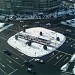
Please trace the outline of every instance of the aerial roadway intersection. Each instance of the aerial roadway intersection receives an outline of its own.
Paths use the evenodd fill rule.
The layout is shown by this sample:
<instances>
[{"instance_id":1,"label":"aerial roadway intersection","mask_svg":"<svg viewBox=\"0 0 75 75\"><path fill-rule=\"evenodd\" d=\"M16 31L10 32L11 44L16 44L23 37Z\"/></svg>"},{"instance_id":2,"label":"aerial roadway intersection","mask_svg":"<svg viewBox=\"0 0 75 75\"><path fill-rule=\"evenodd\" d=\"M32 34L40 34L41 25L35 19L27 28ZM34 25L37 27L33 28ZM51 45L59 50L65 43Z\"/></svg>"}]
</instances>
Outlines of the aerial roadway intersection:
<instances>
[{"instance_id":1,"label":"aerial roadway intersection","mask_svg":"<svg viewBox=\"0 0 75 75\"><path fill-rule=\"evenodd\" d=\"M64 75L61 72L60 68L69 61L71 57L74 54L75 50L74 52L75 48L75 29L74 27L70 27L65 25L61 25L61 23L56 25L52 25L51 27L47 26L44 27L42 23L40 21L40 25L37 25L40 26L41 24L41 27L46 28L46 29L54 31L61 34L65 36L66 39L65 40L62 45L58 48L58 47L51 52L46 55L46 53L43 57L43 55L40 57L36 56L38 57L35 56L31 57L31 55L29 56L22 52L18 50L16 46L14 47L16 47L15 49L12 45L11 47L11 44L7 42L9 39L10 38L19 32L23 30L23 26L26 25L30 26L29 27L29 28L33 27L37 27L35 26L34 26L36 21L33 21L33 23L31 26L30 22L32 21L26 21L28 22L24 21L23 22L17 21L11 21L7 23L10 25L8 25L2 26L0 29L1 33L0 31L0 75ZM47 25L45 24L50 23L48 21L43 24ZM49 47L45 47L45 49L47 48ZM72 32L73 30L73 34Z\"/></svg>"}]
</instances>

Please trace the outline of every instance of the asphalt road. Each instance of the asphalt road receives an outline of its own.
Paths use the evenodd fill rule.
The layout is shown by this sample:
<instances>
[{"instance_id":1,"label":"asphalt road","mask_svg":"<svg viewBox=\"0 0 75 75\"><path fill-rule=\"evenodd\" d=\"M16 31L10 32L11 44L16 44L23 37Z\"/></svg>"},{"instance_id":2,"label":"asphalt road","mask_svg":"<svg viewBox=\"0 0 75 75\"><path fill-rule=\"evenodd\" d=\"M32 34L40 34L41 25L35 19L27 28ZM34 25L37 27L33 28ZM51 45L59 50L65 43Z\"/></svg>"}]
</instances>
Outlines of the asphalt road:
<instances>
[{"instance_id":1,"label":"asphalt road","mask_svg":"<svg viewBox=\"0 0 75 75\"><path fill-rule=\"evenodd\" d=\"M33 65L32 69L35 70L36 74L37 75L61 75L61 71L60 70L61 66L62 66L66 63L68 62L71 57L71 56L74 52L75 48L75 35L72 36L68 35L64 35L66 36L66 40L64 44L59 48L55 51L45 56L41 57L41 59L42 59L46 62L43 64L37 63L33 60L36 58L32 58L25 55L21 53L15 49L10 46L7 42L8 39L16 33L21 30L22 30L22 26L26 24L28 24L30 28L31 27L35 27L32 25L35 25L35 22L31 23L33 22L27 22L29 23L25 22L21 23L17 22L11 22L14 23L14 26L11 27L5 30L0 33L0 75L34 75L30 73L26 70L27 68L27 67L24 63L25 60L30 61L30 63L34 64ZM43 24L38 25L44 27L46 27L47 28L61 33L64 34L67 28L73 30L74 28L63 26L62 27L58 25L54 25L51 27L43 26ZM3 50L4 50L7 49L13 54L9 56L5 54L4 54ZM29 24L32 23L31 25Z\"/></svg>"}]
</instances>

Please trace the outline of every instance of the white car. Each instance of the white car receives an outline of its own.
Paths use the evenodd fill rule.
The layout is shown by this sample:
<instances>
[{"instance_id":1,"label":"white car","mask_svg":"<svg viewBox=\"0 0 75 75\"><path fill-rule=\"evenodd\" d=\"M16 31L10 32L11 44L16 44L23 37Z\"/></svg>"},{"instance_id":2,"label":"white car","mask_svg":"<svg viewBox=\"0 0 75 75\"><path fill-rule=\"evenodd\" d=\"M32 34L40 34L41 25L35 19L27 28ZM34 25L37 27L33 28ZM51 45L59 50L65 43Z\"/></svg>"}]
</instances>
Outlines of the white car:
<instances>
[{"instance_id":1,"label":"white car","mask_svg":"<svg viewBox=\"0 0 75 75\"><path fill-rule=\"evenodd\" d=\"M27 71L33 74L36 74L36 72L30 68L27 68Z\"/></svg>"},{"instance_id":2,"label":"white car","mask_svg":"<svg viewBox=\"0 0 75 75\"><path fill-rule=\"evenodd\" d=\"M68 24L64 21L61 21L62 26L63 25L67 25Z\"/></svg>"},{"instance_id":3,"label":"white car","mask_svg":"<svg viewBox=\"0 0 75 75\"><path fill-rule=\"evenodd\" d=\"M61 21L60 23L63 25L72 26L70 27L75 27L75 19L70 19L72 20Z\"/></svg>"},{"instance_id":4,"label":"white car","mask_svg":"<svg viewBox=\"0 0 75 75\"><path fill-rule=\"evenodd\" d=\"M50 26L51 26L51 23L48 23L45 25Z\"/></svg>"},{"instance_id":5,"label":"white car","mask_svg":"<svg viewBox=\"0 0 75 75\"><path fill-rule=\"evenodd\" d=\"M41 59L35 59L35 62L39 63L43 63L45 62Z\"/></svg>"}]
</instances>

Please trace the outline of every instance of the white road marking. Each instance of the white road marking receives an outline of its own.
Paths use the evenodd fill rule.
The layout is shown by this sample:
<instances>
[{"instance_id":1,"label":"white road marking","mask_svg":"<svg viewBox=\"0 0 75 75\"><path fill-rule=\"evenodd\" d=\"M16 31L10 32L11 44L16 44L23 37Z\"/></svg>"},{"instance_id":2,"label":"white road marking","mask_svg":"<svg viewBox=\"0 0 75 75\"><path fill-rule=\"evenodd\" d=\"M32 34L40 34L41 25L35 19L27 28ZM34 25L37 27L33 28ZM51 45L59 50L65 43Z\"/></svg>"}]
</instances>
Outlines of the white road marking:
<instances>
[{"instance_id":1,"label":"white road marking","mask_svg":"<svg viewBox=\"0 0 75 75\"><path fill-rule=\"evenodd\" d=\"M0 65L3 67L5 67L5 64L4 66L1 62Z\"/></svg>"},{"instance_id":2,"label":"white road marking","mask_svg":"<svg viewBox=\"0 0 75 75\"><path fill-rule=\"evenodd\" d=\"M62 57L62 55L58 56L61 57Z\"/></svg>"},{"instance_id":3,"label":"white road marking","mask_svg":"<svg viewBox=\"0 0 75 75\"><path fill-rule=\"evenodd\" d=\"M13 70L15 70L13 67L8 64L7 65Z\"/></svg>"},{"instance_id":4,"label":"white road marking","mask_svg":"<svg viewBox=\"0 0 75 75\"><path fill-rule=\"evenodd\" d=\"M13 56L14 59L18 60L20 58Z\"/></svg>"},{"instance_id":5,"label":"white road marking","mask_svg":"<svg viewBox=\"0 0 75 75\"><path fill-rule=\"evenodd\" d=\"M14 32L19 32L16 30L10 29L6 29L11 31Z\"/></svg>"},{"instance_id":6,"label":"white road marking","mask_svg":"<svg viewBox=\"0 0 75 75\"><path fill-rule=\"evenodd\" d=\"M65 74L70 75L74 74L71 72L66 72L65 70ZM64 71L61 72L64 73Z\"/></svg>"},{"instance_id":7,"label":"white road marking","mask_svg":"<svg viewBox=\"0 0 75 75\"><path fill-rule=\"evenodd\" d=\"M73 41L72 41L66 46L68 46L72 44L72 42L75 42Z\"/></svg>"},{"instance_id":8,"label":"white road marking","mask_svg":"<svg viewBox=\"0 0 75 75\"><path fill-rule=\"evenodd\" d=\"M1 71L6 75L8 75L4 70L0 68Z\"/></svg>"},{"instance_id":9,"label":"white road marking","mask_svg":"<svg viewBox=\"0 0 75 75\"><path fill-rule=\"evenodd\" d=\"M14 52L8 48L6 48L16 55L22 59L24 60L26 59L22 57Z\"/></svg>"},{"instance_id":10,"label":"white road marking","mask_svg":"<svg viewBox=\"0 0 75 75\"><path fill-rule=\"evenodd\" d=\"M70 37L66 36L68 38L71 40L71 38L74 42L75 40L75 39L74 39Z\"/></svg>"},{"instance_id":11,"label":"white road marking","mask_svg":"<svg viewBox=\"0 0 75 75\"><path fill-rule=\"evenodd\" d=\"M9 25L4 27L0 29L0 33L1 32L6 29L14 25L12 24L10 25L9 23Z\"/></svg>"},{"instance_id":12,"label":"white road marking","mask_svg":"<svg viewBox=\"0 0 75 75\"><path fill-rule=\"evenodd\" d=\"M47 61L48 62L58 55L60 52L59 52L52 57L52 58Z\"/></svg>"},{"instance_id":13,"label":"white road marking","mask_svg":"<svg viewBox=\"0 0 75 75\"><path fill-rule=\"evenodd\" d=\"M69 60L69 57L65 57L67 58L62 62L65 62L68 58Z\"/></svg>"},{"instance_id":14,"label":"white road marking","mask_svg":"<svg viewBox=\"0 0 75 75\"><path fill-rule=\"evenodd\" d=\"M54 54L53 52L51 56L50 54L50 57L54 56Z\"/></svg>"},{"instance_id":15,"label":"white road marking","mask_svg":"<svg viewBox=\"0 0 75 75\"><path fill-rule=\"evenodd\" d=\"M5 38L8 39L8 38L7 34L5 37L5 34L4 34L0 35L0 36Z\"/></svg>"},{"instance_id":16,"label":"white road marking","mask_svg":"<svg viewBox=\"0 0 75 75\"><path fill-rule=\"evenodd\" d=\"M10 60L6 59L9 63L12 63Z\"/></svg>"},{"instance_id":17,"label":"white road marking","mask_svg":"<svg viewBox=\"0 0 75 75\"><path fill-rule=\"evenodd\" d=\"M21 64L16 61L7 55L5 53L6 56L15 62L19 65L21 66ZM0 52L4 54L2 51Z\"/></svg>"},{"instance_id":18,"label":"white road marking","mask_svg":"<svg viewBox=\"0 0 75 75\"><path fill-rule=\"evenodd\" d=\"M22 68L24 65L21 65Z\"/></svg>"},{"instance_id":19,"label":"white road marking","mask_svg":"<svg viewBox=\"0 0 75 75\"><path fill-rule=\"evenodd\" d=\"M15 70L8 74L9 75L10 75L17 71L19 69L15 69Z\"/></svg>"},{"instance_id":20,"label":"white road marking","mask_svg":"<svg viewBox=\"0 0 75 75\"><path fill-rule=\"evenodd\" d=\"M61 59L54 64L55 65L56 65L67 55L64 55Z\"/></svg>"},{"instance_id":21,"label":"white road marking","mask_svg":"<svg viewBox=\"0 0 75 75\"><path fill-rule=\"evenodd\" d=\"M8 56L6 57L9 57L11 59L19 65L21 66L21 64L16 61Z\"/></svg>"},{"instance_id":22,"label":"white road marking","mask_svg":"<svg viewBox=\"0 0 75 75\"><path fill-rule=\"evenodd\" d=\"M29 62L30 62L36 58L31 58L33 59L29 60Z\"/></svg>"},{"instance_id":23,"label":"white road marking","mask_svg":"<svg viewBox=\"0 0 75 75\"><path fill-rule=\"evenodd\" d=\"M18 60L16 59L20 59L16 57L15 59Z\"/></svg>"},{"instance_id":24,"label":"white road marking","mask_svg":"<svg viewBox=\"0 0 75 75\"><path fill-rule=\"evenodd\" d=\"M3 37L0 36L0 38L6 41L7 41L7 39Z\"/></svg>"},{"instance_id":25,"label":"white road marking","mask_svg":"<svg viewBox=\"0 0 75 75\"><path fill-rule=\"evenodd\" d=\"M72 56L72 54L66 53L58 50L54 50L64 54Z\"/></svg>"}]
</instances>

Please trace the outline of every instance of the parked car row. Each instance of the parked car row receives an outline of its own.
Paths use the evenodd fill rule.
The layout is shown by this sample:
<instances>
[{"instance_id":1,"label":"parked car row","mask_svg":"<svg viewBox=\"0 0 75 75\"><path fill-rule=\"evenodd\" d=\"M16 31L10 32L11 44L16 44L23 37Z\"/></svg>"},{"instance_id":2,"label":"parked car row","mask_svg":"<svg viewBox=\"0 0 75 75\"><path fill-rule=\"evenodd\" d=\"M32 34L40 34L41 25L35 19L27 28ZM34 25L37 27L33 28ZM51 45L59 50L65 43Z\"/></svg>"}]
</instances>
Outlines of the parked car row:
<instances>
[{"instance_id":1,"label":"parked car row","mask_svg":"<svg viewBox=\"0 0 75 75\"><path fill-rule=\"evenodd\" d=\"M32 69L33 65L30 61L25 60L24 63L27 67L27 69L26 69L29 73L36 74L36 72ZM33 60L37 63L44 64L45 63L44 60L37 58L36 58ZM8 49L4 49L6 50L3 50L4 54L8 55L9 56L13 55L12 54L11 51L8 50Z\"/></svg>"},{"instance_id":2,"label":"parked car row","mask_svg":"<svg viewBox=\"0 0 75 75\"><path fill-rule=\"evenodd\" d=\"M32 69L33 65L34 64L29 63L31 62L26 60L24 61L25 65L29 68L25 69L30 73L35 74L37 73ZM41 59L36 58L33 60L37 63L39 63L43 64L45 62Z\"/></svg>"},{"instance_id":3,"label":"parked car row","mask_svg":"<svg viewBox=\"0 0 75 75\"><path fill-rule=\"evenodd\" d=\"M61 21L61 24L63 25L72 26L70 27L75 27L75 17L74 19L63 21Z\"/></svg>"},{"instance_id":4,"label":"parked car row","mask_svg":"<svg viewBox=\"0 0 75 75\"><path fill-rule=\"evenodd\" d=\"M64 10L66 9L62 9L58 10L57 12L57 10L51 13L52 12L48 13L43 13L42 11L42 15L40 12L36 14L31 15L27 14L15 14L17 15L12 14L8 15L9 14L0 14L0 20L6 20L4 21L15 20L23 20L36 19L46 19L55 18L62 17L67 14L70 15L74 15L75 14L75 10L73 8L72 10L70 9Z\"/></svg>"}]
</instances>

